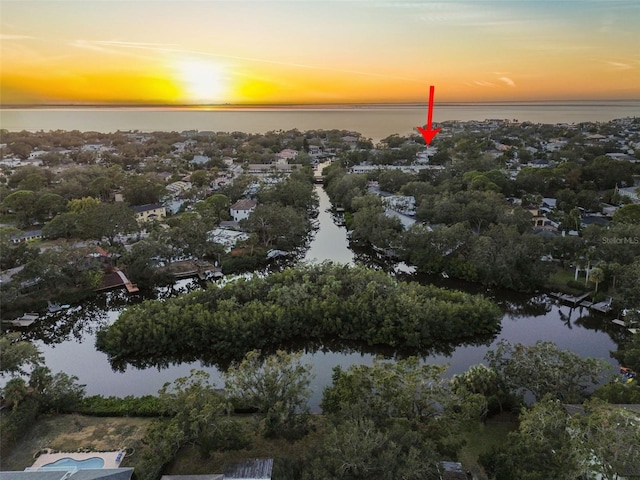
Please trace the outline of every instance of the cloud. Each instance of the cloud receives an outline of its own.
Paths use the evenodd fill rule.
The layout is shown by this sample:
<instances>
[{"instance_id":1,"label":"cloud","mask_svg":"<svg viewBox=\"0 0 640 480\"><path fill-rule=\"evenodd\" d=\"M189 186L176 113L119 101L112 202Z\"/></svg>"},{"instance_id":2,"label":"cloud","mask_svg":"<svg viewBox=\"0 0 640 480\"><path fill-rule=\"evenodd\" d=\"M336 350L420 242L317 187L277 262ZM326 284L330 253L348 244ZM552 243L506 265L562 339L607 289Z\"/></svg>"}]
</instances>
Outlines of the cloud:
<instances>
[{"instance_id":1,"label":"cloud","mask_svg":"<svg viewBox=\"0 0 640 480\"><path fill-rule=\"evenodd\" d=\"M484 81L475 80L473 83L478 86L487 87L493 87L497 86L493 83Z\"/></svg>"},{"instance_id":2,"label":"cloud","mask_svg":"<svg viewBox=\"0 0 640 480\"><path fill-rule=\"evenodd\" d=\"M35 37L27 35L13 34L4 34L0 33L0 40L3 41L18 40L22 40L35 39Z\"/></svg>"},{"instance_id":3,"label":"cloud","mask_svg":"<svg viewBox=\"0 0 640 480\"><path fill-rule=\"evenodd\" d=\"M619 62L615 61L607 61L606 63L614 70L622 71L627 70L631 70L635 68L634 66L628 63Z\"/></svg>"},{"instance_id":4,"label":"cloud","mask_svg":"<svg viewBox=\"0 0 640 480\"><path fill-rule=\"evenodd\" d=\"M497 79L503 82L510 87L515 87L515 83L511 78L503 76L504 77L500 77Z\"/></svg>"},{"instance_id":5,"label":"cloud","mask_svg":"<svg viewBox=\"0 0 640 480\"><path fill-rule=\"evenodd\" d=\"M375 72L352 70L289 62L279 61L262 58L231 55L212 52L185 49L176 44L172 44L105 40L76 40L70 44L78 48L97 51L108 54L141 57L143 56L129 51L134 50L143 50L166 54L189 55L203 57L209 57L277 65L297 68L328 71L356 75L407 81L417 83L424 83L423 80Z\"/></svg>"}]
</instances>

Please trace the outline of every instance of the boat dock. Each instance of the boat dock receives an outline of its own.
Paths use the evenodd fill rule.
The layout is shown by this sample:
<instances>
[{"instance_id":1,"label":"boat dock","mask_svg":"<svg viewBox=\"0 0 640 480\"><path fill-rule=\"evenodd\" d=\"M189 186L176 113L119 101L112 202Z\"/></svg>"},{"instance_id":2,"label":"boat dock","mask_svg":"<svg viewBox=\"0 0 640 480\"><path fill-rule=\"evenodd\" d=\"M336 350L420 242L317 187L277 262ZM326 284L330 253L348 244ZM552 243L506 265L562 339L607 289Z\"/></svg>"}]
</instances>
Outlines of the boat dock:
<instances>
[{"instance_id":1,"label":"boat dock","mask_svg":"<svg viewBox=\"0 0 640 480\"><path fill-rule=\"evenodd\" d=\"M631 316L631 311L625 308L622 312L623 319L615 318L617 319L612 320L612 323L627 328L628 331L634 334L638 333L640 330L639 326L640 322L637 318L626 318ZM640 311L637 312L640 313Z\"/></svg>"},{"instance_id":2,"label":"boat dock","mask_svg":"<svg viewBox=\"0 0 640 480\"><path fill-rule=\"evenodd\" d=\"M224 276L220 267L205 261L197 260L183 260L185 261L174 262L164 267L177 279L193 277L197 277L201 280L215 280L223 277Z\"/></svg>"},{"instance_id":3,"label":"boat dock","mask_svg":"<svg viewBox=\"0 0 640 480\"><path fill-rule=\"evenodd\" d=\"M99 291L109 290L115 288L125 287L129 293L135 293L139 291L138 285L132 283L126 276L126 274L121 270L115 267L111 273L105 274L102 285L94 290Z\"/></svg>"},{"instance_id":4,"label":"boat dock","mask_svg":"<svg viewBox=\"0 0 640 480\"><path fill-rule=\"evenodd\" d=\"M595 303L587 300L591 293L586 293L580 296L575 296L552 291L549 295L565 303L573 305L574 307L578 306L601 312L602 313L607 313L611 310L612 298L610 298L605 301Z\"/></svg>"},{"instance_id":5,"label":"boat dock","mask_svg":"<svg viewBox=\"0 0 640 480\"><path fill-rule=\"evenodd\" d=\"M38 313L29 312L24 314L20 317L16 319L11 320L7 320L7 324L8 323L14 326L21 327L27 327L31 325L37 321L40 317Z\"/></svg>"},{"instance_id":6,"label":"boat dock","mask_svg":"<svg viewBox=\"0 0 640 480\"><path fill-rule=\"evenodd\" d=\"M636 334L640 329L637 328L629 327L629 324L623 320L619 319L615 318L617 319L612 320L612 323L627 328L628 331L634 334Z\"/></svg>"},{"instance_id":7,"label":"boat dock","mask_svg":"<svg viewBox=\"0 0 640 480\"><path fill-rule=\"evenodd\" d=\"M128 279L125 274L121 270L116 268L115 272L121 279L125 287L129 293L134 293L139 291L139 288Z\"/></svg>"},{"instance_id":8,"label":"boat dock","mask_svg":"<svg viewBox=\"0 0 640 480\"><path fill-rule=\"evenodd\" d=\"M550 296L566 303L572 304L575 306L577 306L587 298L590 296L590 293L587 293L580 296L575 296L567 294L556 292L549 293Z\"/></svg>"},{"instance_id":9,"label":"boat dock","mask_svg":"<svg viewBox=\"0 0 640 480\"><path fill-rule=\"evenodd\" d=\"M602 302L594 303L587 301L583 301L579 304L581 306L598 311L602 313L608 313L611 309L612 297L607 300Z\"/></svg>"}]
</instances>

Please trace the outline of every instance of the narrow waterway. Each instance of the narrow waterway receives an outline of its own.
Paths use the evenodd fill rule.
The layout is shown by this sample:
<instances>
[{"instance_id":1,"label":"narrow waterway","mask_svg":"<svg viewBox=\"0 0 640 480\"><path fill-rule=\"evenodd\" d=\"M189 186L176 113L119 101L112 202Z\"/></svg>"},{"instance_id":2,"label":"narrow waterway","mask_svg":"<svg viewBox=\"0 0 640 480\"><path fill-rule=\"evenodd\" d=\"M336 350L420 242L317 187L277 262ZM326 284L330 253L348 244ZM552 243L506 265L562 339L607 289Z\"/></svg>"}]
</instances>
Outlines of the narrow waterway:
<instances>
[{"instance_id":1,"label":"narrow waterway","mask_svg":"<svg viewBox=\"0 0 640 480\"><path fill-rule=\"evenodd\" d=\"M69 330L65 340L56 344L38 343L47 364L53 372L63 371L79 378L80 383L86 384L87 394L114 395L118 396L154 394L167 382L189 374L191 369L201 369L210 373L212 381L219 387L223 387L219 371L212 367L202 367L198 362L175 365L163 370L153 368L143 369L128 368L124 373L112 371L105 355L95 349L95 330L114 321L126 304L135 300L120 291L102 295L85 305L77 312L60 312L48 338ZM489 345L461 346L454 349L450 355L436 355L425 358L425 362L449 364L448 374L462 373L474 364L481 363L486 352L502 339L515 343L532 344L539 340L554 341L560 348L570 350L582 356L603 358L616 365L609 353L618 348L613 339L624 333L603 316L593 316L585 309L571 309L558 305L544 295L533 297L515 295L502 292L485 292L503 306L505 312L500 333ZM319 225L303 262L321 262L327 260L342 263L353 263L357 259L349 248L346 229L335 224L330 209L330 202L322 187L316 186L320 202L318 219ZM347 368L353 364L372 364L373 355L354 352L310 352L304 355L304 360L312 364L314 377L311 406L316 411L321 398L322 389L331 383L332 369L336 366ZM197 283L185 281L178 283L175 288L197 288ZM158 296L169 296L171 292L162 290ZM73 320L74 316L82 319Z\"/></svg>"}]
</instances>

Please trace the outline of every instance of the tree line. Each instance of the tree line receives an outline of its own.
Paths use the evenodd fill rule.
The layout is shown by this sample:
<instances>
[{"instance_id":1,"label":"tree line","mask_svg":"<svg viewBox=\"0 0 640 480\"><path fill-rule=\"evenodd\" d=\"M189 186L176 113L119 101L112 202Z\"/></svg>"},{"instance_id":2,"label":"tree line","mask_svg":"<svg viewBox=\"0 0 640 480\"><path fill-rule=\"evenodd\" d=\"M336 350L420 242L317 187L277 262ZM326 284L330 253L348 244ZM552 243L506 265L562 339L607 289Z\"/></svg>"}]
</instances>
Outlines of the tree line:
<instances>
[{"instance_id":1,"label":"tree line","mask_svg":"<svg viewBox=\"0 0 640 480\"><path fill-rule=\"evenodd\" d=\"M425 353L442 345L448 346L491 338L500 328L500 311L492 302L481 296L396 280L383 272L357 267L327 263L293 268L264 277L254 276L163 301L148 301L125 310L111 326L98 332L96 346L107 354L113 368L124 369L128 363L135 366L163 366L176 361L199 360L209 364L225 365L244 356L247 351L255 349L275 350L296 342L320 346L336 341L360 345L365 348L380 346L396 350Z\"/></svg>"}]
</instances>

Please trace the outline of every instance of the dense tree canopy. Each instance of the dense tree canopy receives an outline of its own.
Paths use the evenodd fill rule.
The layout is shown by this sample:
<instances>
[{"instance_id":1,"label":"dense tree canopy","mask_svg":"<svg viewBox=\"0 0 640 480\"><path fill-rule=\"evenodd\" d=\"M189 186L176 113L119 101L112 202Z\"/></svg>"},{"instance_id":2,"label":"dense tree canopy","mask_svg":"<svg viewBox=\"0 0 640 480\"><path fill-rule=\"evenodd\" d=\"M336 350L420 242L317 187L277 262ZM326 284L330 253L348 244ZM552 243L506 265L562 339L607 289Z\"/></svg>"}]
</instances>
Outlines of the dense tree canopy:
<instances>
[{"instance_id":1,"label":"dense tree canopy","mask_svg":"<svg viewBox=\"0 0 640 480\"><path fill-rule=\"evenodd\" d=\"M221 365L240 358L252 349L275 350L295 340L328 345L337 339L342 342L360 342L371 347L382 346L425 353L434 348L449 350L447 346L495 334L499 327L500 312L494 304L483 297L398 281L381 272L358 267L323 264L290 269L261 278L241 279L219 288L212 288L165 301L148 301L126 310L112 326L98 333L97 347L109 354L112 367L120 369L128 364L162 366L174 361L199 359Z\"/></svg>"},{"instance_id":2,"label":"dense tree canopy","mask_svg":"<svg viewBox=\"0 0 640 480\"><path fill-rule=\"evenodd\" d=\"M311 365L301 363L301 353L289 354L283 350L262 359L258 350L248 352L242 361L231 366L225 373L225 393L231 401L243 407L256 409L265 419L263 435L267 437L279 437L292 439L306 434L307 420L304 414L308 412L308 400L310 396Z\"/></svg>"},{"instance_id":3,"label":"dense tree canopy","mask_svg":"<svg viewBox=\"0 0 640 480\"><path fill-rule=\"evenodd\" d=\"M538 401L548 395L566 402L578 403L584 399L588 388L597 385L609 365L603 360L592 358L582 358L578 355L566 350L561 350L552 342L537 341L535 345L511 344L504 340L499 343L497 348L488 352L485 357L491 368L495 369L513 392L528 392Z\"/></svg>"},{"instance_id":4,"label":"dense tree canopy","mask_svg":"<svg viewBox=\"0 0 640 480\"><path fill-rule=\"evenodd\" d=\"M22 339L21 333L8 333L0 336L0 375L6 375L24 374L29 370L24 370L27 365L35 366L41 363L43 359L37 347L32 343Z\"/></svg>"}]
</instances>

